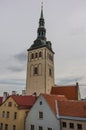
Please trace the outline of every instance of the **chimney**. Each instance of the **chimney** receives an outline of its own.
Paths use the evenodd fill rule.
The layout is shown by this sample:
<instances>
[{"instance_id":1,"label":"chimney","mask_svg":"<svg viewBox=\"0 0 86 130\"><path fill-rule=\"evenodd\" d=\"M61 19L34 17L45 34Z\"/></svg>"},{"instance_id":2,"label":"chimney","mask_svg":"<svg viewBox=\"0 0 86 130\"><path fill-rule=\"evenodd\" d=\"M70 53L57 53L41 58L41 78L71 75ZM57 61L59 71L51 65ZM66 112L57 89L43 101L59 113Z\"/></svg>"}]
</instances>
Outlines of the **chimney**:
<instances>
[{"instance_id":1,"label":"chimney","mask_svg":"<svg viewBox=\"0 0 86 130\"><path fill-rule=\"evenodd\" d=\"M3 92L3 103L5 101L9 94L7 93L9 92Z\"/></svg>"},{"instance_id":2,"label":"chimney","mask_svg":"<svg viewBox=\"0 0 86 130\"><path fill-rule=\"evenodd\" d=\"M77 88L79 85L77 81L76 84Z\"/></svg>"},{"instance_id":3,"label":"chimney","mask_svg":"<svg viewBox=\"0 0 86 130\"><path fill-rule=\"evenodd\" d=\"M22 96L25 96L26 94L26 90L22 90Z\"/></svg>"},{"instance_id":4,"label":"chimney","mask_svg":"<svg viewBox=\"0 0 86 130\"><path fill-rule=\"evenodd\" d=\"M16 95L16 91L12 91L12 95Z\"/></svg>"}]
</instances>

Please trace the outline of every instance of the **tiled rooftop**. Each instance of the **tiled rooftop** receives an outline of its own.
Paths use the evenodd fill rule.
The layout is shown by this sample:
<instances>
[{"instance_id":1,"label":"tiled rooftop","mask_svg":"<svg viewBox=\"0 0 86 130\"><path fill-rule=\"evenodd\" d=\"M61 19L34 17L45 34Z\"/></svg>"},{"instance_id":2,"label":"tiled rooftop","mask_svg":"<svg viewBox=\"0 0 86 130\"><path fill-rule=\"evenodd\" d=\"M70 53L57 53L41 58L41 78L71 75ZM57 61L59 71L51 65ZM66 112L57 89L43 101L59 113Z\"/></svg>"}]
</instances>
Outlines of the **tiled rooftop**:
<instances>
[{"instance_id":1,"label":"tiled rooftop","mask_svg":"<svg viewBox=\"0 0 86 130\"><path fill-rule=\"evenodd\" d=\"M73 101L69 100L71 101L68 100L66 101L58 101L59 113L61 116L66 116L79 117L86 118L86 101L79 101L71 100Z\"/></svg>"},{"instance_id":2,"label":"tiled rooftop","mask_svg":"<svg viewBox=\"0 0 86 130\"><path fill-rule=\"evenodd\" d=\"M20 108L31 108L35 102L37 98L36 96L20 96L14 95L16 96L10 96L13 98Z\"/></svg>"},{"instance_id":3,"label":"tiled rooftop","mask_svg":"<svg viewBox=\"0 0 86 130\"><path fill-rule=\"evenodd\" d=\"M74 85L69 85L71 86L58 86L52 87L51 92L51 94L58 95L64 95L70 100L77 100L78 98L78 86Z\"/></svg>"},{"instance_id":4,"label":"tiled rooftop","mask_svg":"<svg viewBox=\"0 0 86 130\"><path fill-rule=\"evenodd\" d=\"M42 94L43 96L46 100L49 105L55 114L56 112L56 100L60 101L64 101L68 99L63 95L54 95Z\"/></svg>"}]
</instances>

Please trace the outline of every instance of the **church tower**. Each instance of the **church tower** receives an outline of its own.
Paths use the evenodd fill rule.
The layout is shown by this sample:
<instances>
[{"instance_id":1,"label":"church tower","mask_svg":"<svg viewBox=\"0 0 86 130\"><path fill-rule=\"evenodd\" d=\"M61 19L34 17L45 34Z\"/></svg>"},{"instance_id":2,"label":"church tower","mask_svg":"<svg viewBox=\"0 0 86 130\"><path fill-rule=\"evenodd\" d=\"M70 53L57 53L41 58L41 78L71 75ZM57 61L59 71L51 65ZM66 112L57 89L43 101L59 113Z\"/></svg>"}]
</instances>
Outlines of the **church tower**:
<instances>
[{"instance_id":1,"label":"church tower","mask_svg":"<svg viewBox=\"0 0 86 130\"><path fill-rule=\"evenodd\" d=\"M43 4L41 7L41 13L39 21L39 26L37 30L37 37L36 39L28 50L28 54L27 69L26 87L26 93L30 95L34 94L35 92L38 96L41 93L45 93L49 94L51 90L52 86L54 86L54 53L52 49L52 45L50 41L47 41L46 36L45 21L44 22L43 11Z\"/></svg>"}]
</instances>

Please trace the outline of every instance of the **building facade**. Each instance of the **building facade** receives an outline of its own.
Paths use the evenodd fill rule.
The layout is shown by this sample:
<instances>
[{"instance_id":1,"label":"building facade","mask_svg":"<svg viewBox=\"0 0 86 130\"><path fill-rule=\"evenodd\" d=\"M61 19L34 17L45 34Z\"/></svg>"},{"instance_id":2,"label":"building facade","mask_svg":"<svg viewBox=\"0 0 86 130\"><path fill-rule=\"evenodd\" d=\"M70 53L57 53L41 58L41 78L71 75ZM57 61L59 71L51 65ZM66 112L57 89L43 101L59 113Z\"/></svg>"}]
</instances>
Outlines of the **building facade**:
<instances>
[{"instance_id":1,"label":"building facade","mask_svg":"<svg viewBox=\"0 0 86 130\"><path fill-rule=\"evenodd\" d=\"M38 98L37 100L31 109L27 116L25 126L25 130L60 130L60 123L59 118L58 120L56 116L58 112L56 108L56 102L54 101L59 100L65 100L67 99L63 96L58 96L54 95L56 96L53 95L41 94Z\"/></svg>"},{"instance_id":2,"label":"building facade","mask_svg":"<svg viewBox=\"0 0 86 130\"><path fill-rule=\"evenodd\" d=\"M80 89L79 91L79 86L78 82L74 85L58 86L59 85L52 87L50 94L57 95L65 95L68 100L81 100Z\"/></svg>"},{"instance_id":3,"label":"building facade","mask_svg":"<svg viewBox=\"0 0 86 130\"><path fill-rule=\"evenodd\" d=\"M39 21L39 26L37 32L37 38L28 50L28 54L27 69L26 87L26 93L30 95L31 94L36 93L38 95L41 93L50 93L51 89L51 88L54 84L54 53L52 49L52 43L46 39L46 34L45 23L43 15L43 5L41 8L41 15Z\"/></svg>"},{"instance_id":4,"label":"building facade","mask_svg":"<svg viewBox=\"0 0 86 130\"><path fill-rule=\"evenodd\" d=\"M11 96L6 99L2 104L0 107L0 130L24 130L25 128L25 120L27 113L31 108L36 100L36 99L35 97L27 96L20 96L14 95L16 96Z\"/></svg>"},{"instance_id":5,"label":"building facade","mask_svg":"<svg viewBox=\"0 0 86 130\"><path fill-rule=\"evenodd\" d=\"M58 112L57 118L61 119L60 120L60 122L61 130L86 130L86 101L79 101L71 100L67 100L65 101L56 101L59 103L57 103L59 114Z\"/></svg>"}]
</instances>

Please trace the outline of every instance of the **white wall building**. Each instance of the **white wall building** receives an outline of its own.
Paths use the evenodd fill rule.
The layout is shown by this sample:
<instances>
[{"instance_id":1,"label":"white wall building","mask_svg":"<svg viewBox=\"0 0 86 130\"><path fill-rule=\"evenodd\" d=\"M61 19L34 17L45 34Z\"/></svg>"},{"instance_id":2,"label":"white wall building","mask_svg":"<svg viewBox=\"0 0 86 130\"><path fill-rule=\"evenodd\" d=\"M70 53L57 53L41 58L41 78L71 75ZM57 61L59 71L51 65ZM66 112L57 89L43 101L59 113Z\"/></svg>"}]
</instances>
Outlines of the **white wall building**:
<instances>
[{"instance_id":1,"label":"white wall building","mask_svg":"<svg viewBox=\"0 0 86 130\"><path fill-rule=\"evenodd\" d=\"M60 123L59 118L58 120L56 116L58 113L56 105L56 100L65 100L65 98L66 97L62 96L57 95L59 96L53 95L41 94L38 98L37 100L28 114L26 120L25 126L25 130L60 130Z\"/></svg>"}]
</instances>

